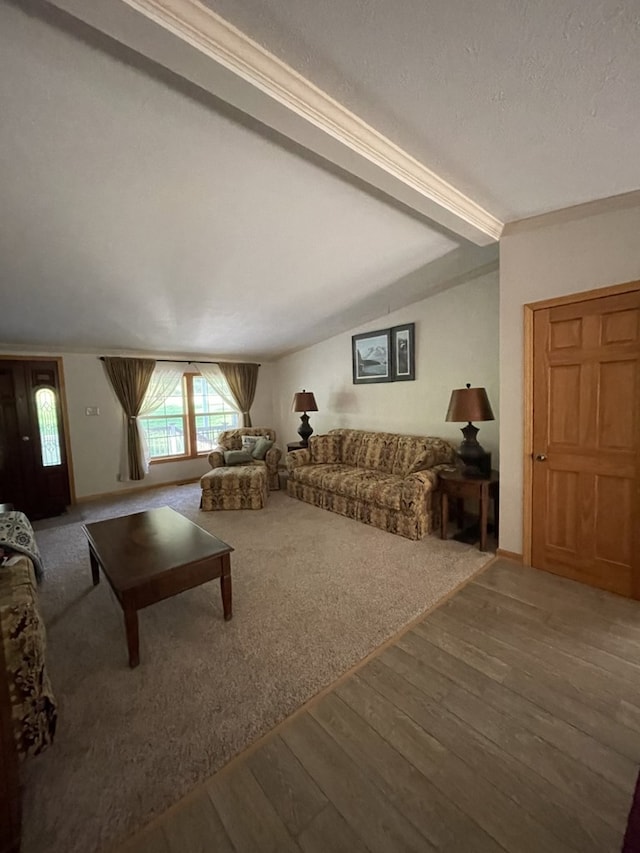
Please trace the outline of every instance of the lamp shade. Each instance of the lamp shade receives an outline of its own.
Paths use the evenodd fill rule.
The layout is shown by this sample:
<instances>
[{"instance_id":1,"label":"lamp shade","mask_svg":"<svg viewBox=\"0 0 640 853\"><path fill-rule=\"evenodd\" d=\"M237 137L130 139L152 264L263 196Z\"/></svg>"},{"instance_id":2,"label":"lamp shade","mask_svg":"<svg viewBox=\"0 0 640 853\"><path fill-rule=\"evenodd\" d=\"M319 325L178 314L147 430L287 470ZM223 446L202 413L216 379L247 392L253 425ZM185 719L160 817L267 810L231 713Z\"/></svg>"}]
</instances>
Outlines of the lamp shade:
<instances>
[{"instance_id":1,"label":"lamp shade","mask_svg":"<svg viewBox=\"0 0 640 853\"><path fill-rule=\"evenodd\" d=\"M465 422L494 420L494 416L485 388L472 388L468 383L466 388L452 390L452 392L446 417L446 422Z\"/></svg>"},{"instance_id":2,"label":"lamp shade","mask_svg":"<svg viewBox=\"0 0 640 853\"><path fill-rule=\"evenodd\" d=\"M303 391L295 393L293 400L292 411L297 412L301 412L318 411L318 409L313 392L308 392L303 389Z\"/></svg>"}]
</instances>

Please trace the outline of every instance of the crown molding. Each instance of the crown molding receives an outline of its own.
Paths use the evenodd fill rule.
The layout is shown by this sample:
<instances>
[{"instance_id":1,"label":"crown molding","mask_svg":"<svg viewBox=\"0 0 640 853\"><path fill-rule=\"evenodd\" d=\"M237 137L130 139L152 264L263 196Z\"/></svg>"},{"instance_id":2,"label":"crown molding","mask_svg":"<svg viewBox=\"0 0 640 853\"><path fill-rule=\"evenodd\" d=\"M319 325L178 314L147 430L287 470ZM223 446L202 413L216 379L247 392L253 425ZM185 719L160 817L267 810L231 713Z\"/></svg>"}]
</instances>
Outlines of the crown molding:
<instances>
[{"instance_id":1,"label":"crown molding","mask_svg":"<svg viewBox=\"0 0 640 853\"><path fill-rule=\"evenodd\" d=\"M507 222L504 227L503 237L515 235L548 227L552 227L590 217L640 207L640 190L635 190L626 193L594 200L569 207L555 210L523 219Z\"/></svg>"},{"instance_id":2,"label":"crown molding","mask_svg":"<svg viewBox=\"0 0 640 853\"><path fill-rule=\"evenodd\" d=\"M421 195L478 230L492 241L500 238L504 223L447 182L283 62L211 10L195 0L121 0L127 5L236 75Z\"/></svg>"}]
</instances>

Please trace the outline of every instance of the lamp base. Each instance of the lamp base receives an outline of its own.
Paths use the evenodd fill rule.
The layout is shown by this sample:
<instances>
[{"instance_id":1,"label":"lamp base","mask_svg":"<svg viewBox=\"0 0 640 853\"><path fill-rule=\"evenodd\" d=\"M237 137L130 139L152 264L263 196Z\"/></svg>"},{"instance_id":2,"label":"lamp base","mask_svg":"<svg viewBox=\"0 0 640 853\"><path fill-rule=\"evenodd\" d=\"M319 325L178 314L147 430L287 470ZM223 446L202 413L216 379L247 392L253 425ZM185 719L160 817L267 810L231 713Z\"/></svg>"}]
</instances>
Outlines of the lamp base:
<instances>
[{"instance_id":1,"label":"lamp base","mask_svg":"<svg viewBox=\"0 0 640 853\"><path fill-rule=\"evenodd\" d=\"M470 477L482 478L490 476L491 468L491 454L485 451L479 443L476 437L479 430L470 421L461 431L464 437L457 452L460 459L463 463L463 476Z\"/></svg>"},{"instance_id":2,"label":"lamp base","mask_svg":"<svg viewBox=\"0 0 640 853\"><path fill-rule=\"evenodd\" d=\"M305 412L301 417L301 423L297 431L300 436L303 447L307 447L309 438L313 434L313 429L309 423L309 417Z\"/></svg>"}]
</instances>

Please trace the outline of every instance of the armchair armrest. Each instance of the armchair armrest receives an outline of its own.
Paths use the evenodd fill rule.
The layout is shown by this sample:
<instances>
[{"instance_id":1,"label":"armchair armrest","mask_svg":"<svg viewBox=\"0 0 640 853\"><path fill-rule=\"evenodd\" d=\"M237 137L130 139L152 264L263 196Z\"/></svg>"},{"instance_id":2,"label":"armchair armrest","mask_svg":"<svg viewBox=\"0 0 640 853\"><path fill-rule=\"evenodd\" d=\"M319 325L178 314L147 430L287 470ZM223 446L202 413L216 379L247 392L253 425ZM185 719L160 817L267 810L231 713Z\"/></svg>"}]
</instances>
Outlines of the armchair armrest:
<instances>
[{"instance_id":1,"label":"armchair armrest","mask_svg":"<svg viewBox=\"0 0 640 853\"><path fill-rule=\"evenodd\" d=\"M268 469L272 471L278 471L278 465L282 455L281 449L274 445L269 449L265 455L265 462Z\"/></svg>"},{"instance_id":2,"label":"armchair armrest","mask_svg":"<svg viewBox=\"0 0 640 853\"><path fill-rule=\"evenodd\" d=\"M291 471L298 467L305 465L310 464L311 460L310 451L306 448L288 452L285 458L285 463L288 471Z\"/></svg>"},{"instance_id":3,"label":"armchair armrest","mask_svg":"<svg viewBox=\"0 0 640 853\"><path fill-rule=\"evenodd\" d=\"M224 467L225 464L224 459L224 454L225 448L220 445L215 446L207 456L211 468Z\"/></svg>"}]
</instances>

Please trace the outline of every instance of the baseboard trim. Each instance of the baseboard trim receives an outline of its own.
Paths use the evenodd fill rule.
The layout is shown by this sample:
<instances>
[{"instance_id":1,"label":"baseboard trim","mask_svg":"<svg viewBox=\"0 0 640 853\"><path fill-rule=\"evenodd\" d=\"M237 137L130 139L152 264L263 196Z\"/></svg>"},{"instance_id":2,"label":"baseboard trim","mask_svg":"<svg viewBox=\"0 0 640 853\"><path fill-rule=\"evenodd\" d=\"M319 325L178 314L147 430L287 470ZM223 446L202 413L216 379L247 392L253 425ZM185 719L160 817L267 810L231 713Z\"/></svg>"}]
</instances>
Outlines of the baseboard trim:
<instances>
[{"instance_id":1,"label":"baseboard trim","mask_svg":"<svg viewBox=\"0 0 640 853\"><path fill-rule=\"evenodd\" d=\"M78 497L75 502L75 505L95 501L100 499L117 497L137 492L141 493L154 490L159 488L184 485L195 483L199 481L200 477L181 479L173 481L151 484L140 487L130 487L108 492L100 493Z\"/></svg>"},{"instance_id":2,"label":"baseboard trim","mask_svg":"<svg viewBox=\"0 0 640 853\"><path fill-rule=\"evenodd\" d=\"M496 552L496 556L502 558L511 560L511 561L523 564L524 560L523 554L502 549L498 548Z\"/></svg>"}]
</instances>

